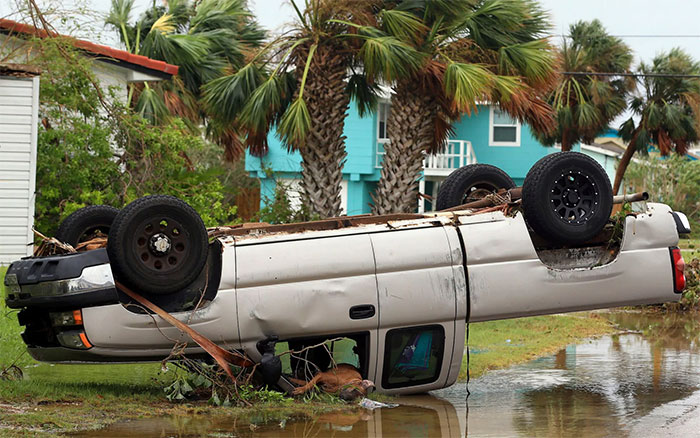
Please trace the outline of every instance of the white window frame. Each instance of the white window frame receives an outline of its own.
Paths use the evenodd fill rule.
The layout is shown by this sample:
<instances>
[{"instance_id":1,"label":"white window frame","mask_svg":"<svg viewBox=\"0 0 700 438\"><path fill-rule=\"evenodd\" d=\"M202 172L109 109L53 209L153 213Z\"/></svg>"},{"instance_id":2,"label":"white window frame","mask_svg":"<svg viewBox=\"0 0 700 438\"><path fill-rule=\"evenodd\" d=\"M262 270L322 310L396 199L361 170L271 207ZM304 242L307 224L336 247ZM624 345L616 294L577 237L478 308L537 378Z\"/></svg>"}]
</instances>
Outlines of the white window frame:
<instances>
[{"instance_id":1,"label":"white window frame","mask_svg":"<svg viewBox=\"0 0 700 438\"><path fill-rule=\"evenodd\" d=\"M521 122L514 118L515 124L495 124L494 119L495 111L499 109L491 105L490 109L489 130L489 146L494 146L499 147L503 146L508 147L517 147L521 146ZM513 142L504 142L494 141L494 127L516 127L516 140Z\"/></svg>"},{"instance_id":2,"label":"white window frame","mask_svg":"<svg viewBox=\"0 0 700 438\"><path fill-rule=\"evenodd\" d=\"M377 138L376 137L375 164L375 168L381 168L380 157L386 153L380 150L379 145L383 145L389 142L388 133L388 126L387 124L389 111L391 108L391 104L390 100L381 99L378 103L377 108L376 134ZM385 137L380 137L380 123L382 120L384 122L385 130ZM383 120L380 119L380 106L385 106L384 116Z\"/></svg>"}]
</instances>

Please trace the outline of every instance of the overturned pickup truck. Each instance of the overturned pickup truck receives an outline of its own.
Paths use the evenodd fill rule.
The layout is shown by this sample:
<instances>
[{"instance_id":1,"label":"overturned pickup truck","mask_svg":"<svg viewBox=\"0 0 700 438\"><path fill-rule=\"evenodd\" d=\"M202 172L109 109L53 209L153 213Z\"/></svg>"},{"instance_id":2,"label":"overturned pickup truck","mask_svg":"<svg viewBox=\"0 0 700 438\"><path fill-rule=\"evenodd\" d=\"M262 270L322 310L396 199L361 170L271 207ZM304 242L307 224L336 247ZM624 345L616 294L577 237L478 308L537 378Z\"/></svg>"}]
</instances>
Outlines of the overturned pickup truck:
<instances>
[{"instance_id":1,"label":"overturned pickup truck","mask_svg":"<svg viewBox=\"0 0 700 438\"><path fill-rule=\"evenodd\" d=\"M677 246L680 233L690 232L686 217L662 204L648 203L642 211L627 215L614 225L610 219L613 199L608 178L594 160L577 153L558 153L545 157L532 168L522 188L522 200L514 200L511 178L492 166L474 165L459 169L443 183L437 203L444 210L438 213L343 217L299 224L226 227L206 230L197 213L182 201L165 195L138 199L119 211L101 206L78 211L62 224L59 236L74 245L92 236L99 228L109 235L106 248L77 253L21 259L10 266L6 276L7 306L22 310L18 315L29 352L36 360L54 362L156 361L167 357L175 341L189 339L135 302L114 284L127 285L222 347L243 352L256 362L262 357L258 342L274 339L279 349L302 349L329 341L323 351L313 347L285 364L278 385L289 390L291 377L302 378L309 363L323 371L332 361L352 364L383 393L416 393L449 386L457 380L465 347L465 324L470 322L679 300L684 284L684 264ZM469 208L473 199L504 199L501 205L484 209ZM190 341L185 351L189 357L204 354L201 348Z\"/></svg>"}]
</instances>

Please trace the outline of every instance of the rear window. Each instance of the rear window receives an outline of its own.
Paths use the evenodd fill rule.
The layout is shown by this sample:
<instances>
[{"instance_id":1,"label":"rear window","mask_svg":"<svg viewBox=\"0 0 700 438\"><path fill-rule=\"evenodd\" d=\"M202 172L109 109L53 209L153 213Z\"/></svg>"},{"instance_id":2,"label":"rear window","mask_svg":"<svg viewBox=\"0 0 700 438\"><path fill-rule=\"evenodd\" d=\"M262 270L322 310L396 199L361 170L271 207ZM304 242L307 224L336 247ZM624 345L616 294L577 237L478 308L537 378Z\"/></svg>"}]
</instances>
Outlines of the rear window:
<instances>
[{"instance_id":1,"label":"rear window","mask_svg":"<svg viewBox=\"0 0 700 438\"><path fill-rule=\"evenodd\" d=\"M441 367L444 350L444 329L438 325L433 325L389 330L386 336L382 386L388 389L432 383L438 379Z\"/></svg>"}]
</instances>

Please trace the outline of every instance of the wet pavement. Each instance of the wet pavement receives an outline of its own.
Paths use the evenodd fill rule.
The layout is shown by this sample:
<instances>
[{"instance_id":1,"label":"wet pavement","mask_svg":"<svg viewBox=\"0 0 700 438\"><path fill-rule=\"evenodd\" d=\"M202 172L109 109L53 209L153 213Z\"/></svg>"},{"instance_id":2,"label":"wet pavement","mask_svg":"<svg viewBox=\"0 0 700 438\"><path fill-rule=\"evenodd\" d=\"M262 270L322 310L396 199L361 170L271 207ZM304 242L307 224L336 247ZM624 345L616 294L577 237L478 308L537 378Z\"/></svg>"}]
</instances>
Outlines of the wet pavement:
<instances>
[{"instance_id":1,"label":"wet pavement","mask_svg":"<svg viewBox=\"0 0 700 438\"><path fill-rule=\"evenodd\" d=\"M675 436L700 436L700 321L686 316L661 316L614 312L608 317L630 331L567 347L556 354L504 370L494 371L468 384L471 394L466 402L466 387L464 383L426 395L397 398L398 408L329 413L318 416L283 418L273 415L241 418L205 416L154 418L117 423L104 430L81 433L75 436L210 437L386 437L463 436L475 437L532 436Z\"/></svg>"}]
</instances>

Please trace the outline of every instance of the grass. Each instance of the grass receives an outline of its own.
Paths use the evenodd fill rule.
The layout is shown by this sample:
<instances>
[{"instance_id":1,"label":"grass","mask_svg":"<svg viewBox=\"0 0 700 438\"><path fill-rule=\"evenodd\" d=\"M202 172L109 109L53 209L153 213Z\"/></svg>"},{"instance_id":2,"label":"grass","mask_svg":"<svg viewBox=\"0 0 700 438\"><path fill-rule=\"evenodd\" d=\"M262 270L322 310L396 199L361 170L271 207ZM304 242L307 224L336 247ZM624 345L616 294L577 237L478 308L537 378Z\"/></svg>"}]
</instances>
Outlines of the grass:
<instances>
[{"instance_id":1,"label":"grass","mask_svg":"<svg viewBox=\"0 0 700 438\"><path fill-rule=\"evenodd\" d=\"M686 237L680 237L678 246L681 248L683 256L686 261L687 262L697 257L700 258L700 238L695 237L691 235L692 236Z\"/></svg>"},{"instance_id":2,"label":"grass","mask_svg":"<svg viewBox=\"0 0 700 438\"><path fill-rule=\"evenodd\" d=\"M0 436L25 436L40 432L43 437L58 436L68 431L89 428L97 428L120 419L165 415L250 415L251 409L214 407L201 402L179 404L167 402L162 389L173 380L174 371L162 372L159 364L60 365L38 364L26 352L20 337L22 329L17 323L16 312L4 307L4 289L0 309L0 370L13 363L21 367L26 377L18 381L0 381ZM471 352L471 377L477 377L492 369L502 368L547 354L587 337L615 331L607 321L593 314L536 317L471 324L469 344ZM275 415L311 414L339 409L339 405L329 398L320 397L308 402L288 400L256 404L254 414ZM3 281L6 268L0 266L0 285ZM466 377L466 355L463 361L462 377Z\"/></svg>"},{"instance_id":3,"label":"grass","mask_svg":"<svg viewBox=\"0 0 700 438\"><path fill-rule=\"evenodd\" d=\"M554 353L567 345L579 342L586 338L614 332L616 328L607 320L594 313L586 314L552 315L476 323L470 324L468 345L470 352L469 360L470 378L476 378L490 370L504 368L531 360L541 356ZM466 379L467 367L467 355L464 355L460 377Z\"/></svg>"}]
</instances>

